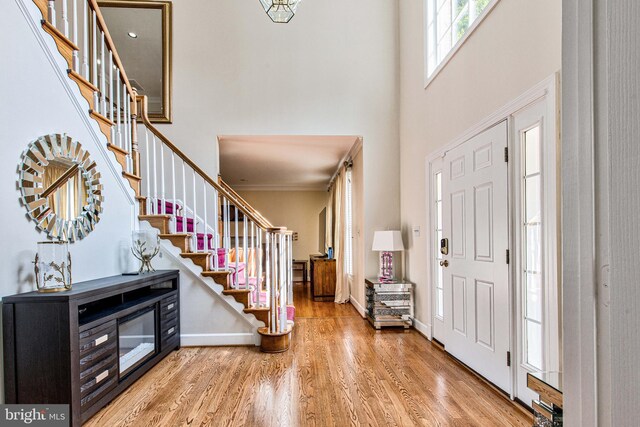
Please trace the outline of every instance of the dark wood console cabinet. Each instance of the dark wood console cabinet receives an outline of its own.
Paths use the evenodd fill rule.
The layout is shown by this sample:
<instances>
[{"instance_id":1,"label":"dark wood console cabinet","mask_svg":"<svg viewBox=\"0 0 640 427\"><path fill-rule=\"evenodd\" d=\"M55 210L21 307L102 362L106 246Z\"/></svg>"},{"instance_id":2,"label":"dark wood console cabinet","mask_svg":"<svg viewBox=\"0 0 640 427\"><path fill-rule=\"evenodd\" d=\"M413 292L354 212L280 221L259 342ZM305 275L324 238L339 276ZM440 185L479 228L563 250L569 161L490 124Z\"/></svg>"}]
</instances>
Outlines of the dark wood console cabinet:
<instances>
[{"instance_id":1,"label":"dark wood console cabinet","mask_svg":"<svg viewBox=\"0 0 640 427\"><path fill-rule=\"evenodd\" d=\"M172 351L180 348L179 273L176 269L132 276L116 276L75 284L70 292L44 293L33 292L4 297L2 303L5 401L9 404L69 404L73 427L81 425Z\"/></svg>"},{"instance_id":2,"label":"dark wood console cabinet","mask_svg":"<svg viewBox=\"0 0 640 427\"><path fill-rule=\"evenodd\" d=\"M336 276L336 260L322 257L312 256L310 258L311 282L311 293L314 301L333 301L335 298Z\"/></svg>"}]
</instances>

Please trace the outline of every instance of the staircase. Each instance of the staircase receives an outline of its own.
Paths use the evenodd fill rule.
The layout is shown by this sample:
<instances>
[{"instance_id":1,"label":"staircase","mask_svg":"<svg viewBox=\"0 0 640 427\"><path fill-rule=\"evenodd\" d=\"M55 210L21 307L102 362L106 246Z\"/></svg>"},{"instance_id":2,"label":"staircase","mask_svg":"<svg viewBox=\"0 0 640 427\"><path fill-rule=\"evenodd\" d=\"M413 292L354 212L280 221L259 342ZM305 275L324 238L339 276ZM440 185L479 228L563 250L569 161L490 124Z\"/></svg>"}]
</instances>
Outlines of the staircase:
<instances>
[{"instance_id":1,"label":"staircase","mask_svg":"<svg viewBox=\"0 0 640 427\"><path fill-rule=\"evenodd\" d=\"M96 0L32 0L42 13L41 27L54 39L59 52L67 60L67 76L78 85L81 94L88 104L87 114L97 122L109 149L122 169L122 176L135 192L141 224L158 229L160 238L179 248L182 262L199 266L202 278L210 278L222 287L222 295L230 296L244 306L243 315L253 316L265 325L257 329L261 337L261 349L266 352L282 352L289 348L295 312L292 299L292 233L283 227L275 227L220 178L213 179L152 125L148 117L147 98L137 94L130 84Z\"/></svg>"}]
</instances>

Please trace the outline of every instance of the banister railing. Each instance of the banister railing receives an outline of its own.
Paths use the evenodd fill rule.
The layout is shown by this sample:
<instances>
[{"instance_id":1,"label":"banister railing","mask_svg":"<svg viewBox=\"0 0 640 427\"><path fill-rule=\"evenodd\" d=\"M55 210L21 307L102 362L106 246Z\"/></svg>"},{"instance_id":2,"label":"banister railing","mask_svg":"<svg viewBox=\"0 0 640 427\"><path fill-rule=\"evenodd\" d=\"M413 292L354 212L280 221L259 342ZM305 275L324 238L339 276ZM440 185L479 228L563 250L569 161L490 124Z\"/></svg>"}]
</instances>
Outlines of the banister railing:
<instances>
[{"instance_id":1,"label":"banister railing","mask_svg":"<svg viewBox=\"0 0 640 427\"><path fill-rule=\"evenodd\" d=\"M285 228L275 227L222 180L218 181L211 177L155 127L148 118L147 97L137 96L138 126L137 132L141 168L142 186L141 190L145 198L146 212L152 215L166 215L170 217L170 230L172 234L188 233L190 237L190 252L203 254L211 253L212 260L208 266L209 271L230 271L229 286L233 289L249 291L249 308L270 307L269 331L273 333L284 332L288 329L287 306L292 304L292 233Z\"/></svg>"}]
</instances>

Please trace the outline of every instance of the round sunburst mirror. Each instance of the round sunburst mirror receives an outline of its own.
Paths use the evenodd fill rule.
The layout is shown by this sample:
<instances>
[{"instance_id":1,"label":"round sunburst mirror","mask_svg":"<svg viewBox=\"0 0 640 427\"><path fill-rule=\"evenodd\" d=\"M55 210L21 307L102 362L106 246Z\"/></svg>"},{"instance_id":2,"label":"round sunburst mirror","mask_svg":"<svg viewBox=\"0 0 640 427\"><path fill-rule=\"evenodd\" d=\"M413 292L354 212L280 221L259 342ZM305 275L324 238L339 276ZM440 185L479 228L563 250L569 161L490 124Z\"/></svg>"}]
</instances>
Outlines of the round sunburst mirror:
<instances>
[{"instance_id":1,"label":"round sunburst mirror","mask_svg":"<svg viewBox=\"0 0 640 427\"><path fill-rule=\"evenodd\" d=\"M96 165L87 151L82 148L81 144L65 134L52 134L43 136L30 143L22 155L18 170L19 176L18 184L21 192L21 202L27 209L29 218L34 221L39 229L47 233L50 238L73 242L82 239L92 231L100 219L101 207L103 199L99 173L96 169Z\"/></svg>"}]
</instances>

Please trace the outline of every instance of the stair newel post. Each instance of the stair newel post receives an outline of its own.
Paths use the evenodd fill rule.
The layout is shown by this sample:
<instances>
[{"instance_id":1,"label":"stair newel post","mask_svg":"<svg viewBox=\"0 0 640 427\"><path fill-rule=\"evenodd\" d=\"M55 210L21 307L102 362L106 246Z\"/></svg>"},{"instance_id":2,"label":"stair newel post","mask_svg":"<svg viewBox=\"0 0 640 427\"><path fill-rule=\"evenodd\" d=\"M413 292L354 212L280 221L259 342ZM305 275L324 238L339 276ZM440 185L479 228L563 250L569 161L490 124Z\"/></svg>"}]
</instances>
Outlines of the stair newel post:
<instances>
[{"instance_id":1,"label":"stair newel post","mask_svg":"<svg viewBox=\"0 0 640 427\"><path fill-rule=\"evenodd\" d=\"M123 82L123 88L125 95L126 100L125 105L125 126L126 148L128 155L126 159L126 171L130 173L133 171L132 156L133 149L132 148L132 130L131 126L132 122L131 111L131 98L126 86Z\"/></svg>"},{"instance_id":2,"label":"stair newel post","mask_svg":"<svg viewBox=\"0 0 640 427\"><path fill-rule=\"evenodd\" d=\"M106 90L105 59L105 35L103 31L100 31L101 40L100 45L101 49L100 50L100 84L99 88L100 92L100 106L99 110L102 115L106 117L107 116L106 105Z\"/></svg>"},{"instance_id":3,"label":"stair newel post","mask_svg":"<svg viewBox=\"0 0 640 427\"><path fill-rule=\"evenodd\" d=\"M55 4L55 0L48 0L48 20L52 25L56 26L56 17Z\"/></svg>"},{"instance_id":4,"label":"stair newel post","mask_svg":"<svg viewBox=\"0 0 640 427\"><path fill-rule=\"evenodd\" d=\"M240 252L239 249L239 228L238 223L239 219L238 217L239 213L238 212L237 201L234 205L234 233L235 241L234 245L235 249L235 267L236 273L234 276L234 288L238 290L238 276Z\"/></svg>"},{"instance_id":5,"label":"stair newel post","mask_svg":"<svg viewBox=\"0 0 640 427\"><path fill-rule=\"evenodd\" d=\"M225 236L226 247L229 252L231 248L231 238L230 234L231 230L230 219L230 207L229 200L224 196L224 206L225 210L224 214ZM229 257L225 257L225 266L228 271L229 269Z\"/></svg>"},{"instance_id":6,"label":"stair newel post","mask_svg":"<svg viewBox=\"0 0 640 427\"><path fill-rule=\"evenodd\" d=\"M215 223L213 228L214 260L214 267L215 271L219 271L220 267L219 262L218 251L220 247L219 240L219 211L218 213L219 205L219 194L215 187L213 188L214 195L213 199L215 202L213 206L213 215Z\"/></svg>"},{"instance_id":7,"label":"stair newel post","mask_svg":"<svg viewBox=\"0 0 640 427\"><path fill-rule=\"evenodd\" d=\"M95 87L98 87L98 80L97 47L97 23L96 12L92 10L92 55L91 66L92 82ZM93 106L96 111L99 107L99 94L96 90L94 93L94 99Z\"/></svg>"},{"instance_id":8,"label":"stair newel post","mask_svg":"<svg viewBox=\"0 0 640 427\"><path fill-rule=\"evenodd\" d=\"M77 0L72 0L72 41L77 47L78 41L78 13ZM72 62L74 71L79 72L79 62L78 51L74 50L72 55L74 60Z\"/></svg>"},{"instance_id":9,"label":"stair newel post","mask_svg":"<svg viewBox=\"0 0 640 427\"><path fill-rule=\"evenodd\" d=\"M82 74L84 75L85 79L89 80L90 76L89 63L88 65L89 44L88 46L89 40L88 3L88 0L81 0L83 5L82 10L83 40L82 63Z\"/></svg>"},{"instance_id":10,"label":"stair newel post","mask_svg":"<svg viewBox=\"0 0 640 427\"><path fill-rule=\"evenodd\" d=\"M276 310L274 289L274 280L275 276L274 269L274 262L275 252L273 249L273 233L269 231L267 234L267 275L268 297L270 312L270 332L275 332L276 318Z\"/></svg>"}]
</instances>

